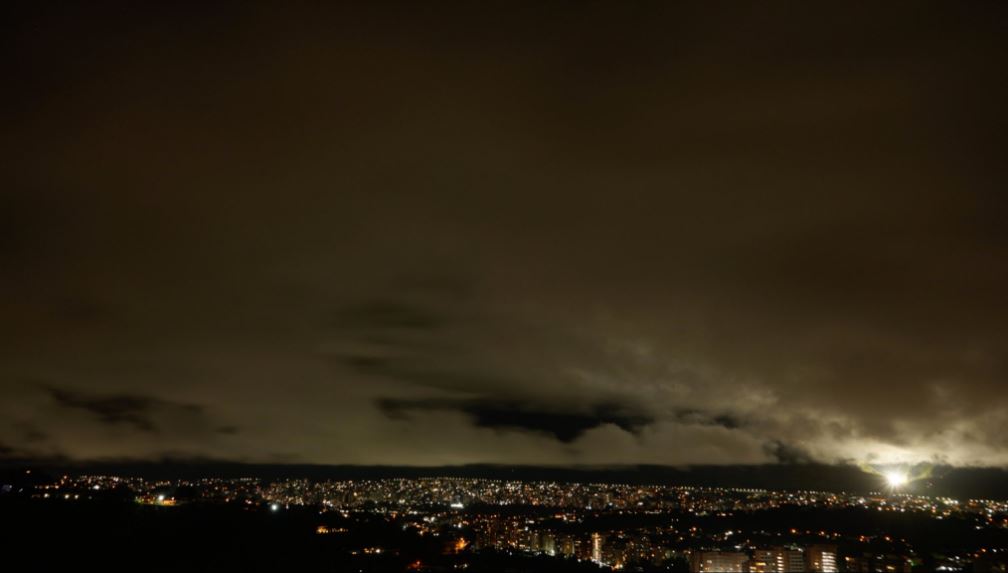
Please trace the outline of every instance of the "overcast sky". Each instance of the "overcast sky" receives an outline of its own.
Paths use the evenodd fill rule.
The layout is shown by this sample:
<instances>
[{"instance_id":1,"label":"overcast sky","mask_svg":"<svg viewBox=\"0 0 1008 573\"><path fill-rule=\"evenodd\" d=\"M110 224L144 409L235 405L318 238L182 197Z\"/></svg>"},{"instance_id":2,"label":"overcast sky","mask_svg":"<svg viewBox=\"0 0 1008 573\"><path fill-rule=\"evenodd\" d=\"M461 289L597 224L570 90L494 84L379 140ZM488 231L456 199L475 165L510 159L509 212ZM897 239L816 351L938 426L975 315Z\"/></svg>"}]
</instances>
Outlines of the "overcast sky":
<instances>
[{"instance_id":1,"label":"overcast sky","mask_svg":"<svg viewBox=\"0 0 1008 573\"><path fill-rule=\"evenodd\" d=\"M761 5L740 11L612 2L490 7L481 3L355 9L237 3L220 6L44 3L3 9L4 82L0 208L0 456L99 459L186 457L247 461L427 465L483 462L536 464L854 462L933 461L958 465L1008 465L1008 161L1008 7L1000 3L876 5Z\"/></svg>"}]
</instances>

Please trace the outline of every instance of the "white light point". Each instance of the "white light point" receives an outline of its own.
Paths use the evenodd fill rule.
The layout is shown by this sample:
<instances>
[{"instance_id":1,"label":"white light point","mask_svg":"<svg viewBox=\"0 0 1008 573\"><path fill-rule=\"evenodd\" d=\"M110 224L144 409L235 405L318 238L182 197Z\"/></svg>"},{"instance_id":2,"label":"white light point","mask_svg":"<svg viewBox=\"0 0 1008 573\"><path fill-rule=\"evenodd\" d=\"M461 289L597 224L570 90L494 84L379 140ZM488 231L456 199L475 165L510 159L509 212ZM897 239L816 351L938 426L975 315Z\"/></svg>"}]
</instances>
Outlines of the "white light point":
<instances>
[{"instance_id":1,"label":"white light point","mask_svg":"<svg viewBox=\"0 0 1008 573\"><path fill-rule=\"evenodd\" d=\"M899 488L907 484L909 481L908 475L904 472L896 470L892 470L885 473L884 476L889 486L894 489Z\"/></svg>"}]
</instances>

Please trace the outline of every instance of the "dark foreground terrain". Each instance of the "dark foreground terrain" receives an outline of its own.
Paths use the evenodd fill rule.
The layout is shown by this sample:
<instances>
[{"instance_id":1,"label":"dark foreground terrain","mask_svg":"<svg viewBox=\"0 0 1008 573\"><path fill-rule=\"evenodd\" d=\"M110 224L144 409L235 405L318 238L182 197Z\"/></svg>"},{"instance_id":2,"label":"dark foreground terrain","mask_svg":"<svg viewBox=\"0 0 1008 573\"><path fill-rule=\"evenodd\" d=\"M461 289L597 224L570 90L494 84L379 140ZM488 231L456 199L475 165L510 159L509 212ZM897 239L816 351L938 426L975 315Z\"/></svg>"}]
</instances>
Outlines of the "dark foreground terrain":
<instances>
[{"instance_id":1,"label":"dark foreground terrain","mask_svg":"<svg viewBox=\"0 0 1008 573\"><path fill-rule=\"evenodd\" d=\"M596 565L555 558L500 554L492 551L455 553L447 538L423 537L404 531L400 524L379 516L322 516L310 509L274 512L267 509L209 505L158 507L113 500L66 503L18 499L0 500L0 536L3 548L0 571L363 571L455 570L462 565L469 571L600 571ZM340 535L320 535L317 528L324 523L347 532Z\"/></svg>"},{"instance_id":2,"label":"dark foreground terrain","mask_svg":"<svg viewBox=\"0 0 1008 573\"><path fill-rule=\"evenodd\" d=\"M273 509L269 507L201 504L197 503L170 507L146 505L110 495L89 500L28 499L11 496L0 497L0 538L4 549L0 569L7 571L408 571L593 571L608 570L586 560L513 553L457 545L470 532L449 526L434 534L421 535L398 517L369 512L321 512L310 508ZM794 529L795 534L784 542L800 542L804 532L830 529L852 539L861 530L875 539L857 547L841 544L839 555L911 553L908 563L915 571L929 571L946 562L942 557L954 554L976 554L975 562L963 565L962 571L1001 570L1005 563L997 554L986 554L987 548L1008 547L1008 530L995 528L978 529L971 521L959 519L936 521L908 514L821 508L788 508L756 512L741 512L731 516L704 515L604 516L569 528L617 530L656 526L669 521L707 531L743 530L751 532L748 541L759 546L783 542L778 534L768 532ZM664 559L628 564L625 569L641 571L688 571L689 542L676 546ZM512 508L516 512L536 513L534 508ZM478 513L484 509L473 507L466 512Z\"/></svg>"}]
</instances>

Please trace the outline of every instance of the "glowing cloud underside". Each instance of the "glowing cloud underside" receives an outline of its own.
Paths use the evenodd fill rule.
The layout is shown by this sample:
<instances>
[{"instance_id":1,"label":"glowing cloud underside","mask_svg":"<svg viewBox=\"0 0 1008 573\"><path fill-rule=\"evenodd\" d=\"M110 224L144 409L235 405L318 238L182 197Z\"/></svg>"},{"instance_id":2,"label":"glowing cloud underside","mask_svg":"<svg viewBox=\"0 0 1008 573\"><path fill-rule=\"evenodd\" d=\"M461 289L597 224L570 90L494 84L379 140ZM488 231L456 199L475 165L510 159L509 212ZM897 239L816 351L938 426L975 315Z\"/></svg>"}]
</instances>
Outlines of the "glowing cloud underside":
<instances>
[{"instance_id":1,"label":"glowing cloud underside","mask_svg":"<svg viewBox=\"0 0 1008 573\"><path fill-rule=\"evenodd\" d=\"M861 469L867 473L879 476L883 479L886 486L891 489L897 489L905 487L919 480L928 478L932 475L934 467L930 464L919 464L910 467L902 466L879 466L868 464L860 464Z\"/></svg>"}]
</instances>

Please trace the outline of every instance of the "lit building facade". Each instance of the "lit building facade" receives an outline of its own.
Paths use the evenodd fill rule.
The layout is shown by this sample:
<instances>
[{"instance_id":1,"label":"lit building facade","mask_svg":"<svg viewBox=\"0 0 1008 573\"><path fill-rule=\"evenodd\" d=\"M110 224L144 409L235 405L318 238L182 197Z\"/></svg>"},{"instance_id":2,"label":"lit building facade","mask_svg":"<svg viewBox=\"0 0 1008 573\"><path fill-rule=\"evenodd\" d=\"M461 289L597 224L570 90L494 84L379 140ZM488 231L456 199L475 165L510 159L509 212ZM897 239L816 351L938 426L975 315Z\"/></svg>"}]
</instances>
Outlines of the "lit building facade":
<instances>
[{"instance_id":1,"label":"lit building facade","mask_svg":"<svg viewBox=\"0 0 1008 573\"><path fill-rule=\"evenodd\" d=\"M808 546L806 553L806 563L810 572L829 573L836 573L839 571L837 561L837 547L834 545L820 545Z\"/></svg>"},{"instance_id":2,"label":"lit building facade","mask_svg":"<svg viewBox=\"0 0 1008 573\"><path fill-rule=\"evenodd\" d=\"M602 563L602 558L603 544L604 540L602 535L596 532L591 535L591 560L597 563Z\"/></svg>"},{"instance_id":3,"label":"lit building facade","mask_svg":"<svg viewBox=\"0 0 1008 573\"><path fill-rule=\"evenodd\" d=\"M692 553L690 561L691 573L707 573L711 572L726 573L741 573L748 569L749 556L745 553L739 552L699 551Z\"/></svg>"}]
</instances>

